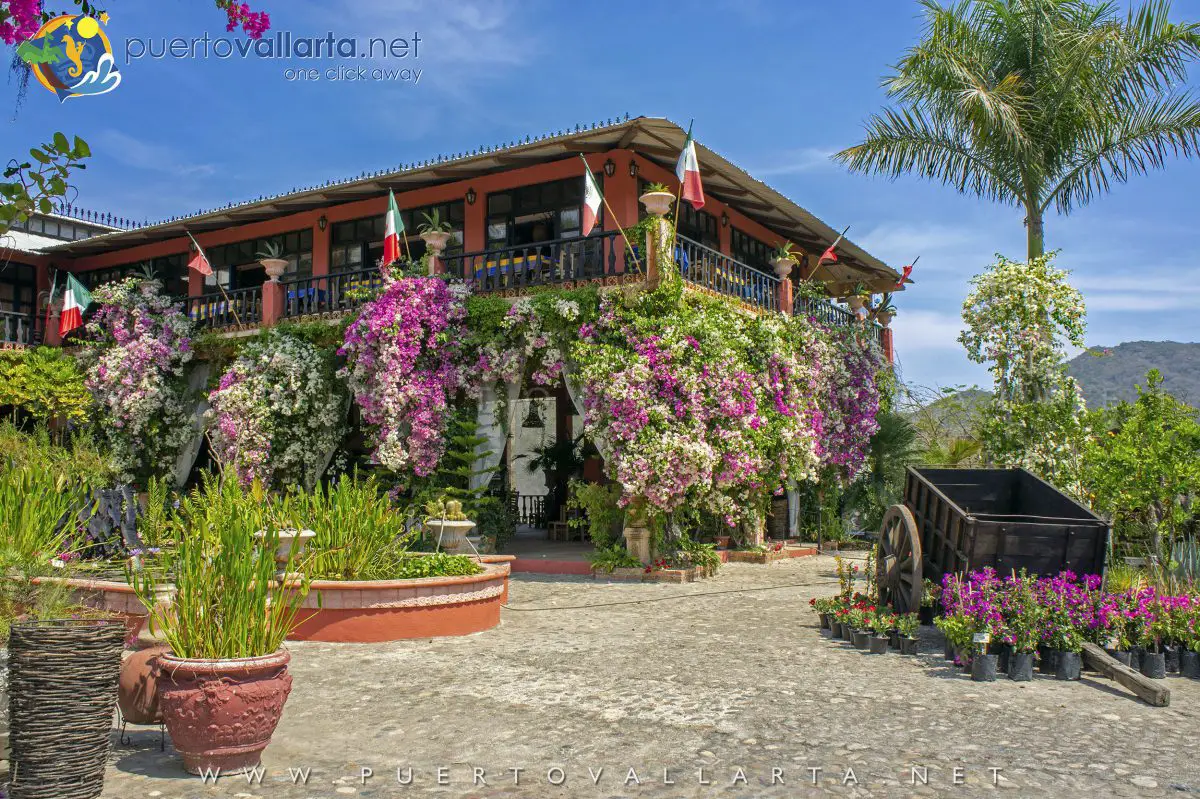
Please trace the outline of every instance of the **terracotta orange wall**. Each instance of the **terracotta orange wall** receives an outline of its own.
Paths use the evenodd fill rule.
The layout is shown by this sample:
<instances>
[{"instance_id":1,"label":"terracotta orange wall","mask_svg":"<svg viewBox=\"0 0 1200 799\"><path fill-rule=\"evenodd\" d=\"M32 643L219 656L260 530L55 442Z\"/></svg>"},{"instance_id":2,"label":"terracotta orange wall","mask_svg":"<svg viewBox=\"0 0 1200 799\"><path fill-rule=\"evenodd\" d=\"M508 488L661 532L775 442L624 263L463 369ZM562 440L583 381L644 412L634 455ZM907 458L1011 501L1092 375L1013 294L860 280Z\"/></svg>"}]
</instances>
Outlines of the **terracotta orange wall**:
<instances>
[{"instance_id":1,"label":"terracotta orange wall","mask_svg":"<svg viewBox=\"0 0 1200 799\"><path fill-rule=\"evenodd\" d=\"M397 192L397 204L404 209L463 199L472 187L478 196L474 205L465 205L464 247L467 252L484 250L486 238L487 194L521 186L579 176L580 166L576 156L566 155L558 161L507 170L436 186ZM323 214L329 226L338 222L384 214L387 196L373 198L328 206L262 221L227 227L195 235L202 247L210 247L309 228L313 231L313 274L328 273L330 227L320 230L317 222ZM605 231L635 224L638 216L637 179L629 173L630 160L637 161L641 177L675 187L675 175L627 149L587 154L586 159L593 172L601 172L606 160L612 159L616 167L614 176L604 178L605 196L612 213L605 209ZM170 240L135 246L113 252L83 257L67 262L71 270L76 272L135 263L151 258L187 252L190 244L185 236ZM723 211L729 214L730 226L721 228L721 248L728 253L731 231L734 226L772 246L782 243L782 239L726 204L709 197L704 208L719 218ZM195 295L204 291L199 274L189 272L189 293Z\"/></svg>"}]
</instances>

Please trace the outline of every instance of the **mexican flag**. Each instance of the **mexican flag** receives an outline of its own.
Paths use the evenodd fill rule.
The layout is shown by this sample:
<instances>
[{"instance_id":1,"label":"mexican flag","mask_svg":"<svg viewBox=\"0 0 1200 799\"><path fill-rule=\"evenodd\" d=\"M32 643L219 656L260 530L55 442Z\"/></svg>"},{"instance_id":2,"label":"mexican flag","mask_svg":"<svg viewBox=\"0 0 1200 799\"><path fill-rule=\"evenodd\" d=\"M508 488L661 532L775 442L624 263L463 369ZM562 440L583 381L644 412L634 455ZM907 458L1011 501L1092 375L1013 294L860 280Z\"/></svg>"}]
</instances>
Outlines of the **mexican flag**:
<instances>
[{"instance_id":1,"label":"mexican flag","mask_svg":"<svg viewBox=\"0 0 1200 799\"><path fill-rule=\"evenodd\" d=\"M600 216L600 210L603 200L601 192L595 181L594 175L584 159L585 171L585 187L583 208L582 235L586 236L591 232Z\"/></svg>"},{"instance_id":2,"label":"mexican flag","mask_svg":"<svg viewBox=\"0 0 1200 799\"><path fill-rule=\"evenodd\" d=\"M385 265L389 265L399 260L401 256L400 241L400 236L404 231L404 225L398 209L393 191L389 189L389 200L388 209L385 219L385 231L383 261Z\"/></svg>"},{"instance_id":3,"label":"mexican flag","mask_svg":"<svg viewBox=\"0 0 1200 799\"><path fill-rule=\"evenodd\" d=\"M695 145L691 130L690 123L687 138L676 166L676 174L681 186L681 198L691 203L694 209L699 210L704 206L705 202Z\"/></svg>"},{"instance_id":4,"label":"mexican flag","mask_svg":"<svg viewBox=\"0 0 1200 799\"><path fill-rule=\"evenodd\" d=\"M73 330L83 325L83 314L92 302L92 297L89 291L72 274L68 274L63 304L59 324L59 334L64 337Z\"/></svg>"},{"instance_id":5,"label":"mexican flag","mask_svg":"<svg viewBox=\"0 0 1200 799\"><path fill-rule=\"evenodd\" d=\"M189 231L188 235L196 249L196 251L189 259L187 263L188 268L197 271L200 275L208 277L214 274L210 263L202 248Z\"/></svg>"}]
</instances>

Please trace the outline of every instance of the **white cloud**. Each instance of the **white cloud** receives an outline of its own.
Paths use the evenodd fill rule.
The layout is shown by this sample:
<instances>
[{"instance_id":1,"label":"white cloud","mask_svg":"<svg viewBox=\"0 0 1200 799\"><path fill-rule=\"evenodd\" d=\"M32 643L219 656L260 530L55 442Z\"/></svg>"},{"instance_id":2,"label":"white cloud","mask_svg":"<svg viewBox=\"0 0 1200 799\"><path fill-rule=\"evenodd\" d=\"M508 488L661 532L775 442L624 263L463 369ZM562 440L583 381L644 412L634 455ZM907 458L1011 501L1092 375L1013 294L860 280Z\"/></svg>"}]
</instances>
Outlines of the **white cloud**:
<instances>
[{"instance_id":1,"label":"white cloud","mask_svg":"<svg viewBox=\"0 0 1200 799\"><path fill-rule=\"evenodd\" d=\"M820 170L836 168L836 164L830 159L837 150L833 148L826 148L807 147L782 152L770 162L747 170L751 174L761 178L766 178L805 173Z\"/></svg>"},{"instance_id":2,"label":"white cloud","mask_svg":"<svg viewBox=\"0 0 1200 799\"><path fill-rule=\"evenodd\" d=\"M98 151L103 151L105 156L123 165L155 172L165 173L176 177L205 176L214 174L216 170L213 164L191 162L173 147L140 139L117 130L108 129L101 132L93 138L93 147Z\"/></svg>"}]
</instances>

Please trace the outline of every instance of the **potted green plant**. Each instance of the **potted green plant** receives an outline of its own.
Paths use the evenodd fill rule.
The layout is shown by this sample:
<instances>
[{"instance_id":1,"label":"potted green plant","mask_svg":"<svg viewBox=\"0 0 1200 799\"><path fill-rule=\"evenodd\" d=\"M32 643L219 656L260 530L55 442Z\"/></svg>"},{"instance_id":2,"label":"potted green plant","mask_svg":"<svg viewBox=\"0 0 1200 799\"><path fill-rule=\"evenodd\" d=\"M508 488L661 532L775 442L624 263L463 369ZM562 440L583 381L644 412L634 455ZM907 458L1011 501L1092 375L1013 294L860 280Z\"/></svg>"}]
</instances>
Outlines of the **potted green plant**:
<instances>
[{"instance_id":1,"label":"potted green plant","mask_svg":"<svg viewBox=\"0 0 1200 799\"><path fill-rule=\"evenodd\" d=\"M899 639L899 647L901 655L911 655L916 654L918 641L916 635L920 625L920 621L918 615L914 613L899 615L896 621L896 628Z\"/></svg>"},{"instance_id":2,"label":"potted green plant","mask_svg":"<svg viewBox=\"0 0 1200 799\"><path fill-rule=\"evenodd\" d=\"M881 297L880 301L872 310L872 316L879 324L885 328L889 326L896 313L896 308L892 301L893 294L889 293L884 293Z\"/></svg>"},{"instance_id":3,"label":"potted green plant","mask_svg":"<svg viewBox=\"0 0 1200 799\"><path fill-rule=\"evenodd\" d=\"M864 283L859 282L855 284L850 293L845 299L851 311L856 313L863 308L870 298L871 293Z\"/></svg>"},{"instance_id":4,"label":"potted green plant","mask_svg":"<svg viewBox=\"0 0 1200 799\"><path fill-rule=\"evenodd\" d=\"M793 252L791 242L786 242L774 250L772 257L770 261L776 275L781 280L789 275L792 269L798 261L797 253Z\"/></svg>"},{"instance_id":5,"label":"potted green plant","mask_svg":"<svg viewBox=\"0 0 1200 799\"><path fill-rule=\"evenodd\" d=\"M262 249L255 256L263 267L271 281L277 282L287 269L288 261L280 257L283 251L281 243L275 240L265 242Z\"/></svg>"},{"instance_id":6,"label":"potted green plant","mask_svg":"<svg viewBox=\"0 0 1200 799\"><path fill-rule=\"evenodd\" d=\"M665 184L658 183L651 183L647 185L646 190L639 198L650 214L657 217L662 217L669 213L675 197Z\"/></svg>"},{"instance_id":7,"label":"potted green plant","mask_svg":"<svg viewBox=\"0 0 1200 799\"><path fill-rule=\"evenodd\" d=\"M441 219L439 210L435 209L430 213L422 213L423 222L417 228L419 235L433 254L439 256L444 250L453 230L452 226L449 222Z\"/></svg>"},{"instance_id":8,"label":"potted green plant","mask_svg":"<svg viewBox=\"0 0 1200 799\"><path fill-rule=\"evenodd\" d=\"M301 576L282 584L276 580L277 521L257 484L247 491L235 479L208 478L196 493L183 499L174 522L174 541L167 570L174 573L175 592L170 602L161 602L163 573L157 570L130 570L129 580L170 650L160 656L159 697L163 720L188 772L198 774L210 769L225 775L257 767L279 721L293 682L288 670L290 655L282 646L307 591L307 580ZM289 576L299 570L292 561L284 567ZM262 538L254 536L259 529L268 531Z\"/></svg>"},{"instance_id":9,"label":"potted green plant","mask_svg":"<svg viewBox=\"0 0 1200 799\"><path fill-rule=\"evenodd\" d=\"M427 536L446 552L456 554L467 545L467 534L476 524L467 518L462 509L462 502L443 496L426 504L425 508L426 514L424 525Z\"/></svg>"}]
</instances>

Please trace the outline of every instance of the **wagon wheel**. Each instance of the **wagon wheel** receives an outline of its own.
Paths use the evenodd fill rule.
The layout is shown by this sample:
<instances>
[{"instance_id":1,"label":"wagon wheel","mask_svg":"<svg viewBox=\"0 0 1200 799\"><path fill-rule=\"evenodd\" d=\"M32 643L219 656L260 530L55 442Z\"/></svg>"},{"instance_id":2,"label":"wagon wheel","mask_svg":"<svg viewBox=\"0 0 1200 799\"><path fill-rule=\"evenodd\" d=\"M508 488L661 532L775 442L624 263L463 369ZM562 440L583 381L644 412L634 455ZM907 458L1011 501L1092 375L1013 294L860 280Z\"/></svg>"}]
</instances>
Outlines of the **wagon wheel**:
<instances>
[{"instance_id":1,"label":"wagon wheel","mask_svg":"<svg viewBox=\"0 0 1200 799\"><path fill-rule=\"evenodd\" d=\"M898 613L916 612L920 606L922 596L923 576L922 551L916 521L906 505L898 504L890 507L883 518L877 561L877 583L880 601L890 605Z\"/></svg>"}]
</instances>

